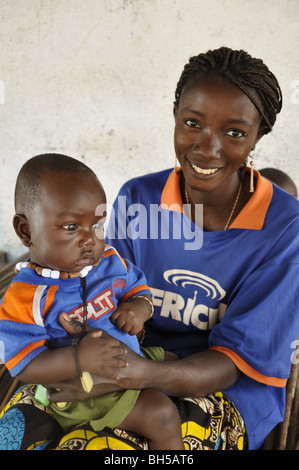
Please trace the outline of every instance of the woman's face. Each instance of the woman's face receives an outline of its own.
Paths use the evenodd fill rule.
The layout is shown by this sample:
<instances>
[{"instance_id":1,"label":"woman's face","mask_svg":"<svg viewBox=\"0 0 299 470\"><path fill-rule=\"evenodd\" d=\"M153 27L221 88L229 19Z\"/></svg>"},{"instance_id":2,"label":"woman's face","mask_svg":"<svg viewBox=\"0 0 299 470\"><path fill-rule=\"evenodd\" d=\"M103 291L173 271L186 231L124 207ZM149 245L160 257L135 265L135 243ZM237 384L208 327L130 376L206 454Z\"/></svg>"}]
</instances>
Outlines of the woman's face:
<instances>
[{"instance_id":1,"label":"woman's face","mask_svg":"<svg viewBox=\"0 0 299 470\"><path fill-rule=\"evenodd\" d=\"M260 130L260 116L256 108L248 97L238 87L227 84L220 80L200 80L183 90L178 107L174 108L175 122L175 132L174 137L175 151L182 168L186 182L189 187L200 191L209 192L216 188L227 189L227 184L236 177L232 178L242 165L262 134Z\"/></svg>"}]
</instances>

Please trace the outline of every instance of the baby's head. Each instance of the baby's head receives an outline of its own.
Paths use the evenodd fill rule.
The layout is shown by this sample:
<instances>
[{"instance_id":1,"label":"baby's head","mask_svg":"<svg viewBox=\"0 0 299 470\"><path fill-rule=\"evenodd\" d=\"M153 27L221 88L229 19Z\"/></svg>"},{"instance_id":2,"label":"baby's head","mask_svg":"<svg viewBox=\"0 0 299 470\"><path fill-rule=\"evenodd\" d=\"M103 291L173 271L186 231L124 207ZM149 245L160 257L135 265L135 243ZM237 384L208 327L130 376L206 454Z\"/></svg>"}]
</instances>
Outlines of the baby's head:
<instances>
[{"instance_id":1,"label":"baby's head","mask_svg":"<svg viewBox=\"0 0 299 470\"><path fill-rule=\"evenodd\" d=\"M268 179L280 187L293 196L297 198L298 197L298 193L296 185L290 176L278 169L274 168L264 168L259 171L261 175Z\"/></svg>"},{"instance_id":2,"label":"baby's head","mask_svg":"<svg viewBox=\"0 0 299 470\"><path fill-rule=\"evenodd\" d=\"M32 158L25 163L18 176L15 191L15 213L13 224L16 232L24 245L29 248L31 261L43 267L69 272L78 272L87 265L92 265L99 261L104 251L104 244L103 227L105 220L105 211L106 197L102 186L94 172L83 163L73 158L58 154L44 154Z\"/></svg>"}]
</instances>

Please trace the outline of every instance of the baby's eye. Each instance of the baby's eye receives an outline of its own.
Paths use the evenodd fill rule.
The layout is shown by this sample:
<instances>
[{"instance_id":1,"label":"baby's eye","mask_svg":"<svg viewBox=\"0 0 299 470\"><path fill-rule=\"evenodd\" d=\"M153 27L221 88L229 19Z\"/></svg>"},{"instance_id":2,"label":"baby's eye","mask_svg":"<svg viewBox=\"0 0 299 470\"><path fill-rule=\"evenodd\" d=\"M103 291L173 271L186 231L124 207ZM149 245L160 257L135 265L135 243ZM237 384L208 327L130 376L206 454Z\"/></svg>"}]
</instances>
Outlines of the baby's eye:
<instances>
[{"instance_id":1,"label":"baby's eye","mask_svg":"<svg viewBox=\"0 0 299 470\"><path fill-rule=\"evenodd\" d=\"M246 135L247 134L243 131L241 131L237 129L233 129L229 131L228 130L227 134L232 137L236 138L245 137Z\"/></svg>"},{"instance_id":2,"label":"baby's eye","mask_svg":"<svg viewBox=\"0 0 299 470\"><path fill-rule=\"evenodd\" d=\"M63 224L62 228L68 231L75 231L77 228L77 224L73 223L68 224L64 225Z\"/></svg>"},{"instance_id":3,"label":"baby's eye","mask_svg":"<svg viewBox=\"0 0 299 470\"><path fill-rule=\"evenodd\" d=\"M195 120L191 119L187 119L186 118L185 123L188 127L196 128L200 128L200 127L199 123Z\"/></svg>"}]
</instances>

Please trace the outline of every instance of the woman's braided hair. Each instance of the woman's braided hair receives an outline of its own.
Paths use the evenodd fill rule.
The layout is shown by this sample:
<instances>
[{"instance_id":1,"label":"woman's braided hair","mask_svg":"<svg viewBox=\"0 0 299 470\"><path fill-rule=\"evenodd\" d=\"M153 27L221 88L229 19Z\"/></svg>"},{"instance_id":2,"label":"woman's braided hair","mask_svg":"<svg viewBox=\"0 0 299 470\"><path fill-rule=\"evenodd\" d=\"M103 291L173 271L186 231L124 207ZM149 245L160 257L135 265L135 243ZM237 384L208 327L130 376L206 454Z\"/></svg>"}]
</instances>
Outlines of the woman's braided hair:
<instances>
[{"instance_id":1,"label":"woman's braided hair","mask_svg":"<svg viewBox=\"0 0 299 470\"><path fill-rule=\"evenodd\" d=\"M276 120L276 115L281 111L282 105L282 96L280 87L276 78L261 59L257 59L252 57L246 52L242 50L235 50L225 47L224 47L191 57L189 61L185 66L177 86L175 93L175 104L178 106L182 91L186 84L197 76L216 76L237 86L245 93L257 108L262 118L261 126L264 127L264 134L270 132Z\"/></svg>"}]
</instances>

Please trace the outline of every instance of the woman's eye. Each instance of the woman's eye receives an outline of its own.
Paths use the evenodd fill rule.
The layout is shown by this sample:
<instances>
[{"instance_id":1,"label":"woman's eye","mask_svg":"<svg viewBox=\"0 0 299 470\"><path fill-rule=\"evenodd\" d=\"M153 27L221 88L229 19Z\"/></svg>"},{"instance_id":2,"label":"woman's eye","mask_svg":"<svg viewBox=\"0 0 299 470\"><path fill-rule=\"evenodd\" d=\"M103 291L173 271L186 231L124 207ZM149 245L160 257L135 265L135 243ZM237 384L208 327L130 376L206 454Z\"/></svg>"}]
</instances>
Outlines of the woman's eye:
<instances>
[{"instance_id":1,"label":"woman's eye","mask_svg":"<svg viewBox=\"0 0 299 470\"><path fill-rule=\"evenodd\" d=\"M185 124L190 127L195 128L200 128L200 127L199 123L195 120L191 119L187 119L186 121L185 119Z\"/></svg>"},{"instance_id":2,"label":"woman's eye","mask_svg":"<svg viewBox=\"0 0 299 470\"><path fill-rule=\"evenodd\" d=\"M77 225L73 223L68 224L64 225L63 224L62 228L68 231L75 231L77 229Z\"/></svg>"},{"instance_id":3,"label":"woman's eye","mask_svg":"<svg viewBox=\"0 0 299 470\"><path fill-rule=\"evenodd\" d=\"M247 134L243 131L237 130L238 129L233 129L229 131L228 130L227 134L232 137L236 138L245 137L246 135Z\"/></svg>"}]
</instances>

